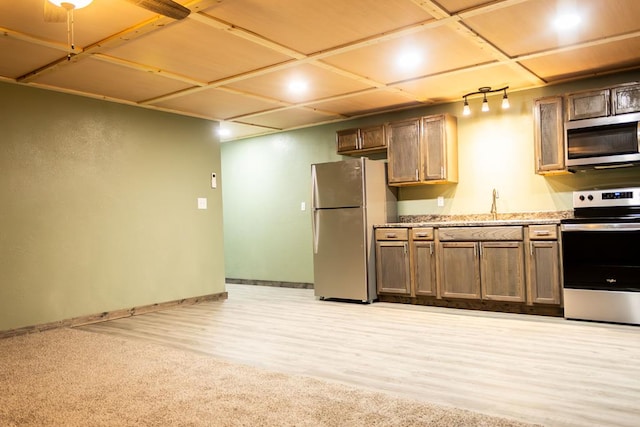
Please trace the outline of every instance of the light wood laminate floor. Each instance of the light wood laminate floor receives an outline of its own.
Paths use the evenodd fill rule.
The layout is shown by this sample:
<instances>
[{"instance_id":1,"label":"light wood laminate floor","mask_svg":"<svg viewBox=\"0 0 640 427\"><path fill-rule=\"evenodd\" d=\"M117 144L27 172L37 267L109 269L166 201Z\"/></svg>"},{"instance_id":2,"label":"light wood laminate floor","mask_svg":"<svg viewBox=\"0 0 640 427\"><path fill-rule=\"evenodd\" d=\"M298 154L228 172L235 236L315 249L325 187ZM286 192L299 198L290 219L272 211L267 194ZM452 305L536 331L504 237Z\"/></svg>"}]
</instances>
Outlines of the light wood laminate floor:
<instances>
[{"instance_id":1,"label":"light wood laminate floor","mask_svg":"<svg viewBox=\"0 0 640 427\"><path fill-rule=\"evenodd\" d=\"M363 304L315 300L312 290L229 284L229 300L209 302L80 327L84 330L134 338L207 354L217 358L287 373L305 375L367 388L422 401L458 407L489 414L552 426L640 426L640 327L573 321L556 318L383 303Z\"/></svg>"}]
</instances>

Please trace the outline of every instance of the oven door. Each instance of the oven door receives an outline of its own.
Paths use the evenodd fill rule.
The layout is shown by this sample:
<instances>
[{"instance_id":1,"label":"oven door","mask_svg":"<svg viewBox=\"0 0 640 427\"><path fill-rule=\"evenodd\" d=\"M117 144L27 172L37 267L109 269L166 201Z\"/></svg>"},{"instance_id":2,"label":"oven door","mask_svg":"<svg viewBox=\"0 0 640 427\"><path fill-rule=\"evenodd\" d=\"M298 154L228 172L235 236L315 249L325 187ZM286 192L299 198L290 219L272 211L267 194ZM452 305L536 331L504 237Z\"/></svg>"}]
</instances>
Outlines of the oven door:
<instances>
[{"instance_id":1,"label":"oven door","mask_svg":"<svg viewBox=\"0 0 640 427\"><path fill-rule=\"evenodd\" d=\"M640 324L640 257L637 252L640 241L640 222L623 223L593 223L574 223L561 225L562 237L563 278L565 313L566 318L636 324Z\"/></svg>"},{"instance_id":2,"label":"oven door","mask_svg":"<svg viewBox=\"0 0 640 427\"><path fill-rule=\"evenodd\" d=\"M565 224L561 225L562 235L564 278L564 288L571 288L603 290L640 291L640 256L638 252L640 244L640 223L626 223L604 224L594 223L592 224Z\"/></svg>"}]
</instances>

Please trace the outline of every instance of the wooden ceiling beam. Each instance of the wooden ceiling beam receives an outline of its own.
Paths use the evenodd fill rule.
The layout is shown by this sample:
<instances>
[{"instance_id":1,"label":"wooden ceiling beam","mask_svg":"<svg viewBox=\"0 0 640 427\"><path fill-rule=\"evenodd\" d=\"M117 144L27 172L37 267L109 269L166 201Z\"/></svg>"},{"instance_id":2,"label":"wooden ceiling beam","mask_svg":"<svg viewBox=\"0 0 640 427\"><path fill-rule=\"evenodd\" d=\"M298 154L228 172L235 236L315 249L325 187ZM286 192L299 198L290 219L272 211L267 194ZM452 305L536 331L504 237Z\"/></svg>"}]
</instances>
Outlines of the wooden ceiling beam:
<instances>
[{"instance_id":1,"label":"wooden ceiling beam","mask_svg":"<svg viewBox=\"0 0 640 427\"><path fill-rule=\"evenodd\" d=\"M147 72L174 80L183 82L195 86L202 87L207 86L207 83L176 73L171 72L151 66L134 62L100 53L96 53L91 57L94 59L132 69L139 71Z\"/></svg>"},{"instance_id":2,"label":"wooden ceiling beam","mask_svg":"<svg viewBox=\"0 0 640 427\"><path fill-rule=\"evenodd\" d=\"M25 42L49 48L66 52L68 51L69 47L66 43L62 43L20 32L9 29L8 28L0 27L0 35L16 40L25 41ZM75 51L78 52L82 52L82 48L76 46Z\"/></svg>"},{"instance_id":3,"label":"wooden ceiling beam","mask_svg":"<svg viewBox=\"0 0 640 427\"><path fill-rule=\"evenodd\" d=\"M16 81L22 83L30 83L43 74L50 72L66 65L83 59L95 53L99 53L107 49L111 49L154 31L159 30L178 21L161 15L156 16L90 45L83 49L76 48L77 53L68 58L65 56L46 65L17 78ZM218 2L218 0L191 0L183 5L193 10L192 14L197 12L200 8L206 8Z\"/></svg>"}]
</instances>

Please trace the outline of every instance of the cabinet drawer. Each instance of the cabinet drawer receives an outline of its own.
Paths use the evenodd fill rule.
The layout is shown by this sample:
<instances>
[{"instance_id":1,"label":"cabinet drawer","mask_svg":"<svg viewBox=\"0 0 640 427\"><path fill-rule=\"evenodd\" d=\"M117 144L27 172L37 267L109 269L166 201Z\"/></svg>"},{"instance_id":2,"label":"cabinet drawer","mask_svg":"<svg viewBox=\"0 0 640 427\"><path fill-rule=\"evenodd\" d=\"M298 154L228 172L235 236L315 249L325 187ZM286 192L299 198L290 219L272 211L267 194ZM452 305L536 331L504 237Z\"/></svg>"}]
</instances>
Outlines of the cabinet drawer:
<instances>
[{"instance_id":1,"label":"cabinet drawer","mask_svg":"<svg viewBox=\"0 0 640 427\"><path fill-rule=\"evenodd\" d=\"M463 241L502 240L509 240L514 241L519 240L523 240L523 226L509 226L505 227L491 226L485 226L477 227L472 226L468 227L447 227L439 229L439 241Z\"/></svg>"},{"instance_id":2,"label":"cabinet drawer","mask_svg":"<svg viewBox=\"0 0 640 427\"><path fill-rule=\"evenodd\" d=\"M375 230L375 240L393 240L408 241L408 228L380 228Z\"/></svg>"},{"instance_id":3,"label":"cabinet drawer","mask_svg":"<svg viewBox=\"0 0 640 427\"><path fill-rule=\"evenodd\" d=\"M422 227L420 228L415 228L411 229L411 235L413 240L433 240L434 238L434 234L433 227Z\"/></svg>"},{"instance_id":4,"label":"cabinet drawer","mask_svg":"<svg viewBox=\"0 0 640 427\"><path fill-rule=\"evenodd\" d=\"M529 225L528 230L529 240L553 240L557 239L557 226L553 224L547 225Z\"/></svg>"}]
</instances>

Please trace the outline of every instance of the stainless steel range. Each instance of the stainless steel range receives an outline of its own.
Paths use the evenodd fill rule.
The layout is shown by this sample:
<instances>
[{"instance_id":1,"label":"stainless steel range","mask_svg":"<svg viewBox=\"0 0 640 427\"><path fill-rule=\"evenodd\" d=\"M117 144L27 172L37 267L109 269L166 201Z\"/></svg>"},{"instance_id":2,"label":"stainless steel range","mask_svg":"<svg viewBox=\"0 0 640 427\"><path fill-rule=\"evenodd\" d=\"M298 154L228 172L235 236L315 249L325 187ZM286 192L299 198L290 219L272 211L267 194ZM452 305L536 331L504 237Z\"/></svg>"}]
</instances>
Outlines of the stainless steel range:
<instances>
[{"instance_id":1,"label":"stainless steel range","mask_svg":"<svg viewBox=\"0 0 640 427\"><path fill-rule=\"evenodd\" d=\"M640 187L573 192L574 218L561 220L564 290L563 288L565 318L621 323L640 325Z\"/></svg>"}]
</instances>

